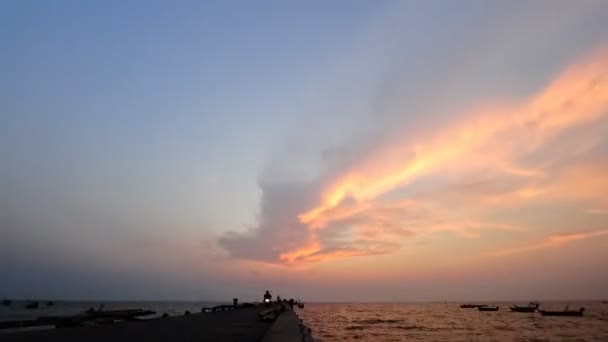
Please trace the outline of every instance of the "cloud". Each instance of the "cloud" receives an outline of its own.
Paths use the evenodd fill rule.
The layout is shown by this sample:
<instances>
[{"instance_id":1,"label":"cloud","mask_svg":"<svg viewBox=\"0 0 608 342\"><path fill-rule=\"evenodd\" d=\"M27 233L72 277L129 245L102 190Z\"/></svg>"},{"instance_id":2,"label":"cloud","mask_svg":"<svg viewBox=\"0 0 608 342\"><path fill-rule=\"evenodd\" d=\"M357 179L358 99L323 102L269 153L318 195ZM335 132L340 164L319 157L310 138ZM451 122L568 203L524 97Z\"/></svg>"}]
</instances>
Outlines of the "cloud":
<instances>
[{"instance_id":1,"label":"cloud","mask_svg":"<svg viewBox=\"0 0 608 342\"><path fill-rule=\"evenodd\" d=\"M219 239L219 244L227 250L232 257L267 262L280 262L279 255L288 251L296 249L310 241L311 235L306 226L297 220L297 215L299 211L313 200L316 193L314 185L306 183L289 184L285 183L274 184L266 181L261 183L262 196L258 221L256 226L248 228L247 232L235 232L231 231L223 234Z\"/></svg>"},{"instance_id":2,"label":"cloud","mask_svg":"<svg viewBox=\"0 0 608 342\"><path fill-rule=\"evenodd\" d=\"M218 241L233 257L292 265L349 257L393 253L400 249L406 239L425 234L452 233L464 238L478 238L487 231L525 232L530 228L490 218L496 208L536 201L591 199L597 204L606 187L599 176L607 169L591 155L598 146L605 143L605 126L608 113L608 49L595 51L563 71L545 87L526 99L493 105L483 105L431 134L422 135L409 126L410 133L378 140L380 144L359 148L363 153L355 158L349 148L332 151L350 151L347 158L342 158L340 153L323 153L324 168L316 179L308 182L266 182L261 184L262 194L259 222L245 232L228 232ZM542 244L522 247L518 250L535 249ZM592 158L588 167L580 158ZM554 240L545 243L551 246L559 244Z\"/></svg>"},{"instance_id":3,"label":"cloud","mask_svg":"<svg viewBox=\"0 0 608 342\"><path fill-rule=\"evenodd\" d=\"M572 242L608 235L608 229L600 230L583 232L556 234L550 235L542 240L533 243L507 249L492 253L495 256L501 256L521 253L551 248L557 248L568 244Z\"/></svg>"},{"instance_id":4,"label":"cloud","mask_svg":"<svg viewBox=\"0 0 608 342\"><path fill-rule=\"evenodd\" d=\"M482 109L455 127L450 127L429 140L409 142L397 141L381 148L333 182L323 193L321 203L298 216L303 223L315 225L327 212L340 205L346 197L359 201L371 200L391 191L407 185L421 177L441 170L477 167L487 167L505 160L510 164L521 155L535 150L564 131L596 120L606 115L608 110L608 51L601 50L582 62L568 69L540 93L521 104L506 105Z\"/></svg>"},{"instance_id":5,"label":"cloud","mask_svg":"<svg viewBox=\"0 0 608 342\"><path fill-rule=\"evenodd\" d=\"M338 258L361 256L378 255L392 253L399 249L400 245L397 243L385 241L380 241L372 239L361 239L350 242L344 243L333 243L326 247L322 247L319 245L311 245L311 249L302 249L297 253L285 254L281 256L281 260L288 264L295 264L325 261Z\"/></svg>"},{"instance_id":6,"label":"cloud","mask_svg":"<svg viewBox=\"0 0 608 342\"><path fill-rule=\"evenodd\" d=\"M547 169L521 166L526 157L555 144L558 137L602 119L608 112L608 50L600 50L565 71L539 93L522 103L485 108L476 112L455 126L447 128L426 141L397 141L379 148L362 162L348 170L323 191L320 204L300 214L298 219L312 230L324 229L332 222L347 222L354 218L367 217L368 222L379 216L373 202L385 195L411 185L419 180L442 172L456 174L478 174L479 170L495 174L485 182L478 179L476 183L468 183L467 193L475 192L485 195L490 199L514 202L541 196L547 193L562 193L568 189L559 189L562 183L552 184L548 189L538 185L547 177ZM454 224L443 224L434 230L455 230L470 236L477 236L461 222ZM400 222L395 218L378 222L374 226L381 230L386 221ZM584 178L588 183L597 185L595 178ZM498 227L492 223L488 227Z\"/></svg>"},{"instance_id":7,"label":"cloud","mask_svg":"<svg viewBox=\"0 0 608 342\"><path fill-rule=\"evenodd\" d=\"M243 232L228 231L218 238L219 244L228 251L231 257L273 263L293 264L324 261L335 258L392 253L399 248L399 244L383 239L388 235L407 236L413 234L393 221L391 215L395 213L394 209L403 207L402 203L393 208L376 207L375 216L356 217L348 214L349 220L324 231L319 237L314 237L311 231L297 219L298 212L314 199L317 192L310 192L315 186L308 184L273 184L265 183L261 185L263 193L258 225ZM368 229L367 233L362 233L359 239L350 239L350 230L352 226L361 231ZM382 233L382 237L372 233L371 228Z\"/></svg>"},{"instance_id":8,"label":"cloud","mask_svg":"<svg viewBox=\"0 0 608 342\"><path fill-rule=\"evenodd\" d=\"M590 209L585 209L584 211L589 214L596 215L608 215L608 209L604 209L588 208Z\"/></svg>"}]
</instances>

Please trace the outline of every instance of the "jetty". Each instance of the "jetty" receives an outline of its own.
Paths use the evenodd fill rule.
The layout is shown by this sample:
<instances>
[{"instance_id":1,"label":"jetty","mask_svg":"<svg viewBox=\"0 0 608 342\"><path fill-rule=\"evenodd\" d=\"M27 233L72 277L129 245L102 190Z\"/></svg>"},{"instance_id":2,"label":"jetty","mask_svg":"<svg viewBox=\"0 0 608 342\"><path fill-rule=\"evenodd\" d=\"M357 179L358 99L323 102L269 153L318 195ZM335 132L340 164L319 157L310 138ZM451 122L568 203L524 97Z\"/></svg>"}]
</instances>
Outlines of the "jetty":
<instances>
[{"instance_id":1,"label":"jetty","mask_svg":"<svg viewBox=\"0 0 608 342\"><path fill-rule=\"evenodd\" d=\"M0 332L0 339L5 342L64 341L119 342L144 341L149 342L172 341L205 341L274 342L278 341L291 342L313 342L311 332L302 322L289 304L282 302L260 305L242 305L196 313L187 312L183 315L139 320L129 320L118 322L59 328L55 329L12 332Z\"/></svg>"}]
</instances>

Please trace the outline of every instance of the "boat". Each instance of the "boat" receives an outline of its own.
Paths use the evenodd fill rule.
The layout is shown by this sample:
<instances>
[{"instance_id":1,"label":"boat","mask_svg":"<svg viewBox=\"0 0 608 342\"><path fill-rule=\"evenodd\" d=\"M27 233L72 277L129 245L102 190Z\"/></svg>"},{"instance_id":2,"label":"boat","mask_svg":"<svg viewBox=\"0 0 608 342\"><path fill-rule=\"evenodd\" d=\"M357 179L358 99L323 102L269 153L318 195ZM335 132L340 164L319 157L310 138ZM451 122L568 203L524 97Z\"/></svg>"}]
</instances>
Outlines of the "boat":
<instances>
[{"instance_id":1,"label":"boat","mask_svg":"<svg viewBox=\"0 0 608 342\"><path fill-rule=\"evenodd\" d=\"M90 317L101 318L126 319L130 318L135 317L145 316L155 314L155 312L150 310L140 309L122 309L120 310L97 310L93 312L85 311L85 315Z\"/></svg>"},{"instance_id":2,"label":"boat","mask_svg":"<svg viewBox=\"0 0 608 342\"><path fill-rule=\"evenodd\" d=\"M45 304L48 306L53 306L54 304L54 302L53 301L49 301Z\"/></svg>"},{"instance_id":3,"label":"boat","mask_svg":"<svg viewBox=\"0 0 608 342\"><path fill-rule=\"evenodd\" d=\"M511 311L516 312L520 312L529 313L534 312L538 309L537 308L536 306L520 306L516 305L510 307Z\"/></svg>"},{"instance_id":4,"label":"boat","mask_svg":"<svg viewBox=\"0 0 608 342\"><path fill-rule=\"evenodd\" d=\"M460 304L460 308L475 308L486 307L489 305L483 304L462 304L461 306Z\"/></svg>"},{"instance_id":5,"label":"boat","mask_svg":"<svg viewBox=\"0 0 608 342\"><path fill-rule=\"evenodd\" d=\"M602 301L603 304L608 304L608 301Z\"/></svg>"},{"instance_id":6,"label":"boat","mask_svg":"<svg viewBox=\"0 0 608 342\"><path fill-rule=\"evenodd\" d=\"M39 303L37 302L32 302L28 304L24 307L27 309L37 309L39 307Z\"/></svg>"},{"instance_id":7,"label":"boat","mask_svg":"<svg viewBox=\"0 0 608 342\"><path fill-rule=\"evenodd\" d=\"M583 316L583 313L586 309L582 307L578 310L569 310L567 306L565 309L560 311L538 310L543 316Z\"/></svg>"},{"instance_id":8,"label":"boat","mask_svg":"<svg viewBox=\"0 0 608 342\"><path fill-rule=\"evenodd\" d=\"M298 303L298 308L303 309L304 307L304 303Z\"/></svg>"},{"instance_id":9,"label":"boat","mask_svg":"<svg viewBox=\"0 0 608 342\"><path fill-rule=\"evenodd\" d=\"M489 307L486 305L487 306L482 306L478 307L478 310L481 311L499 311L500 306L493 307Z\"/></svg>"},{"instance_id":10,"label":"boat","mask_svg":"<svg viewBox=\"0 0 608 342\"><path fill-rule=\"evenodd\" d=\"M531 302L526 306L517 306L519 305L510 306L511 311L516 312L521 312L528 313L535 312L538 308L540 304L541 303L535 302Z\"/></svg>"},{"instance_id":11,"label":"boat","mask_svg":"<svg viewBox=\"0 0 608 342\"><path fill-rule=\"evenodd\" d=\"M3 299L2 301L2 305L6 306L10 306L12 303L12 301L8 299Z\"/></svg>"}]
</instances>

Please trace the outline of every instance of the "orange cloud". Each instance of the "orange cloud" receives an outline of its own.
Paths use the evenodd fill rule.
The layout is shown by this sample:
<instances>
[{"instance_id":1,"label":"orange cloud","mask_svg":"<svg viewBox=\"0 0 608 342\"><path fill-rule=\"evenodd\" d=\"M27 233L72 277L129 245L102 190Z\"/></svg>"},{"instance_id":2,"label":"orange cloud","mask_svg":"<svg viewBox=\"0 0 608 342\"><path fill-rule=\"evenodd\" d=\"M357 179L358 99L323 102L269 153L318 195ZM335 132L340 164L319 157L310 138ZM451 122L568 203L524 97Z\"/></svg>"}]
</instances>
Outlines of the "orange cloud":
<instances>
[{"instance_id":1,"label":"orange cloud","mask_svg":"<svg viewBox=\"0 0 608 342\"><path fill-rule=\"evenodd\" d=\"M555 248L563 246L572 242L601 236L608 235L608 229L604 230L600 230L588 232L584 232L561 234L551 235L541 241L531 244L512 248L492 253L494 256L501 256L526 252L550 248Z\"/></svg>"},{"instance_id":2,"label":"orange cloud","mask_svg":"<svg viewBox=\"0 0 608 342\"><path fill-rule=\"evenodd\" d=\"M405 135L409 140L400 138L371 151L368 156L330 180L318 196L317 187L325 178L312 186L270 187L264 191L263 219L260 226L243 234L225 234L219 242L239 257L292 265L356 256L392 253L401 247L399 241L405 236L446 232L469 238L475 238L485 231L526 231L521 226L496 221L486 210L521 202L562 198L581 200L593 199L594 203L584 203L586 207L608 207L608 202L597 203L608 188L605 172L608 168L595 164L564 167L564 154L572 156L591 150L605 139L605 133L592 126L608 116L608 49L594 53L588 58L566 70L538 93L521 102L488 107L473 111L460 122L421 139L412 138L417 132ZM502 254L561 245L584 236L562 237L516 248ZM253 247L258 242L273 241L273 249ZM574 132L579 133L572 145L566 138ZM421 185L427 193L416 193ZM317 198L317 205L305 210Z\"/></svg>"},{"instance_id":3,"label":"orange cloud","mask_svg":"<svg viewBox=\"0 0 608 342\"><path fill-rule=\"evenodd\" d=\"M336 243L335 245L322 247L319 243L315 242L291 252L281 254L280 259L283 264L291 266L296 266L304 263L308 263L324 261L341 258L357 256L372 255L378 255L390 253L395 251L399 248L399 244L379 240L369 239L361 239L345 243Z\"/></svg>"},{"instance_id":4,"label":"orange cloud","mask_svg":"<svg viewBox=\"0 0 608 342\"><path fill-rule=\"evenodd\" d=\"M589 214L596 215L608 215L608 210L604 209L590 208L589 209L585 209L584 211Z\"/></svg>"},{"instance_id":5,"label":"orange cloud","mask_svg":"<svg viewBox=\"0 0 608 342\"><path fill-rule=\"evenodd\" d=\"M321 248L320 244L318 242L314 242L310 244L301 248L299 248L294 251L280 254L280 260L285 263L290 264L294 263L299 259L301 259L311 255L313 255L319 252Z\"/></svg>"},{"instance_id":6,"label":"orange cloud","mask_svg":"<svg viewBox=\"0 0 608 342\"><path fill-rule=\"evenodd\" d=\"M504 189L486 195L488 203L510 203L566 193L578 193L581 188L577 185L565 185L545 182L550 177L543 167L527 167L519 165L518 159L545 146L564 133L596 121L608 115L608 50L600 50L565 71L540 92L523 102L483 108L455 126L441 131L425 140L415 141L398 140L375 150L370 156L346 171L322 191L318 205L298 215L299 221L310 229L310 244L280 255L282 262L293 264L302 261L317 261L350 256L383 253L390 249L371 250L364 248L326 251L319 237L320 231L334 223L351 224L359 235L376 238L375 242L387 240L401 232L411 232L412 220L400 218L398 212L408 210L419 204L411 200L378 202L377 198L398 189L406 187L422 177L440 174L488 170L529 180L510 190ZM513 226L462 217L434 215L424 223L427 231L452 231L466 237L476 237L482 229L503 230L522 230ZM576 181L591 192L597 187L596 179L583 176ZM544 243L548 246L559 245L560 236ZM598 139L592 139L584 148L589 150ZM517 250L537 249L539 245L522 247Z\"/></svg>"},{"instance_id":7,"label":"orange cloud","mask_svg":"<svg viewBox=\"0 0 608 342\"><path fill-rule=\"evenodd\" d=\"M525 103L482 110L460 126L444 131L428 141L407 144L399 143L383 148L336 180L323 194L319 205L298 216L301 222L316 228L326 225L332 218L327 213L340 205L347 197L359 202L370 200L388 192L406 185L418 178L446 168L457 168L462 164L488 165L498 160L536 148L565 130L591 122L607 114L608 108L608 51L602 50L584 61L568 69L545 89ZM528 189L521 192L521 196L528 197L538 195L535 189ZM517 172L517 167L510 170Z\"/></svg>"}]
</instances>

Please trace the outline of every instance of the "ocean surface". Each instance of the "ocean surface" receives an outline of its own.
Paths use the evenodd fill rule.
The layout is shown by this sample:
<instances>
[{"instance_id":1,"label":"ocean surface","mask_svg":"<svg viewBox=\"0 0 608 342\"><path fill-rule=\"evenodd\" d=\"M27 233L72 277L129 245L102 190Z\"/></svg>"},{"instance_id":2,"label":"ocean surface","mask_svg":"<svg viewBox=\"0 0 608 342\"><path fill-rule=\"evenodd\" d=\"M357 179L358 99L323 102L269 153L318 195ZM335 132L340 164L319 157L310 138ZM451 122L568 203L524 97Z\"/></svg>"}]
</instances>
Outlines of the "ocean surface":
<instances>
[{"instance_id":1,"label":"ocean surface","mask_svg":"<svg viewBox=\"0 0 608 342\"><path fill-rule=\"evenodd\" d=\"M544 317L537 313L514 313L509 310L509 305L518 304L525 306L526 302L484 302L483 304L500 305L500 312L481 312L476 309L461 309L458 303L306 303L304 309L297 309L298 314L312 331L314 338L319 342L350 341L368 342L375 341L608 341L608 305L599 301L585 302L542 302L541 308L561 310L567 304L571 308L586 307L584 317ZM171 315L181 315L187 310L193 313L200 312L202 308L222 304L230 304L226 302L115 302L75 301L55 301L53 306L48 306L41 300L39 309L25 309L26 302L16 301L10 306L0 306L0 320L14 320L31 319L41 316L78 314L91 307L98 307L103 304L106 310L116 309L137 308L153 310L158 313L148 318L157 317L164 313Z\"/></svg>"},{"instance_id":2,"label":"ocean surface","mask_svg":"<svg viewBox=\"0 0 608 342\"><path fill-rule=\"evenodd\" d=\"M30 301L14 301L10 306L0 305L0 321L19 320L35 319L40 316L69 315L82 313L91 307L98 308L103 305L104 310L131 309L145 309L154 311L157 313L143 318L152 318L159 317L164 313L171 315L183 315L186 310L192 313L201 312L203 307L210 307L223 304L232 304L227 302L201 302L169 301L54 301L52 306L47 305L47 301L39 301L40 305L38 309L26 309L25 306Z\"/></svg>"},{"instance_id":3,"label":"ocean surface","mask_svg":"<svg viewBox=\"0 0 608 342\"><path fill-rule=\"evenodd\" d=\"M509 311L509 305L516 304L525 305L527 302L513 303L482 303L500 305L500 312L481 312L476 309L461 309L458 303L382 303L320 304L310 303L297 313L311 330L314 338L317 342L350 341L366 342L371 341L608 341L608 304L604 304L600 301L590 302L576 302L543 302L540 308L560 310L569 304L571 309L583 306L586 310L583 317L544 317L537 313L517 313Z\"/></svg>"}]
</instances>

